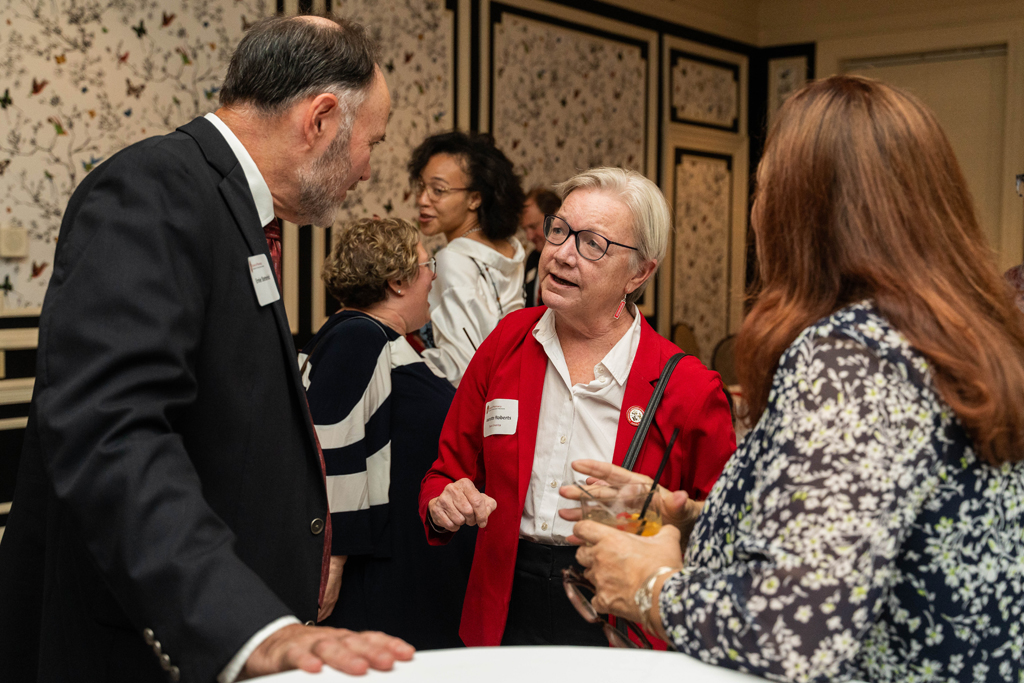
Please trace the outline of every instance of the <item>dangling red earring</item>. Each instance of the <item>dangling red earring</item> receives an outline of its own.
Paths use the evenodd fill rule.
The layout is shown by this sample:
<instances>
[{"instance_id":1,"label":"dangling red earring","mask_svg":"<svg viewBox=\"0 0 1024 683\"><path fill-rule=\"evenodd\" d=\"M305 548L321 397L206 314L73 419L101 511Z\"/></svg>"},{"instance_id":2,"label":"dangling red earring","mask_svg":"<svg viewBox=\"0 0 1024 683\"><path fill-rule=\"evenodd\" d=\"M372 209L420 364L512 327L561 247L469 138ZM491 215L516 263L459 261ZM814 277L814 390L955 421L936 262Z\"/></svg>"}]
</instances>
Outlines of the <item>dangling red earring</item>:
<instances>
[{"instance_id":1,"label":"dangling red earring","mask_svg":"<svg viewBox=\"0 0 1024 683\"><path fill-rule=\"evenodd\" d=\"M614 319L618 320L626 304L626 300L625 295L620 302L618 306L614 315Z\"/></svg>"}]
</instances>

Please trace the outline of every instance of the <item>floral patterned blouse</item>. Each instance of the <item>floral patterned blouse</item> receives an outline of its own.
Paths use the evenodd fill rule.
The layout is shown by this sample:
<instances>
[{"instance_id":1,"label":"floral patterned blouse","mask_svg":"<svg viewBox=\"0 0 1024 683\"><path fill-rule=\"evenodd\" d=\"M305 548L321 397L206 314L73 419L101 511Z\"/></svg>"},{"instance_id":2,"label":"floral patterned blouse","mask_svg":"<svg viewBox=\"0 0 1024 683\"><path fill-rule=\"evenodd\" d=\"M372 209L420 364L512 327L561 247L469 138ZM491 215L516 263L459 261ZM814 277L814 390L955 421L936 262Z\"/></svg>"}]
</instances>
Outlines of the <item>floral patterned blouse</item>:
<instances>
[{"instance_id":1,"label":"floral patterned blouse","mask_svg":"<svg viewBox=\"0 0 1024 683\"><path fill-rule=\"evenodd\" d=\"M843 309L806 329L781 357L765 413L738 449L710 495L687 550L686 568L667 581L660 597L661 617L677 649L711 663L779 680L954 681L1023 681L1024 669L1024 461L995 468L978 461L957 418L933 389L927 360L866 301Z\"/></svg>"}]
</instances>

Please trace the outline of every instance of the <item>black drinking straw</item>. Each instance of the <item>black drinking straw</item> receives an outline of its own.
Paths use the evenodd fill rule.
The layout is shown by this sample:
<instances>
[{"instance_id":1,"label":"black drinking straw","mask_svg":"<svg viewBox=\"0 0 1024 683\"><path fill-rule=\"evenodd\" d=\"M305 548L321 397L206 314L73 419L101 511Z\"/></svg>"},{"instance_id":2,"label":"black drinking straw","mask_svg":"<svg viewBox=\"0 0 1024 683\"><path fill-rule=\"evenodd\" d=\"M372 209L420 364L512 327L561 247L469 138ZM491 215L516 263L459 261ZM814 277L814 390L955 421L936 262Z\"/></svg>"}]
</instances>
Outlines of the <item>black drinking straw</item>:
<instances>
[{"instance_id":1,"label":"black drinking straw","mask_svg":"<svg viewBox=\"0 0 1024 683\"><path fill-rule=\"evenodd\" d=\"M645 527L646 523L645 515L651 502L659 481L667 464L671 450L678 435L679 427L675 428L669 441L651 487L639 515L641 522L635 535L641 535Z\"/></svg>"}]
</instances>

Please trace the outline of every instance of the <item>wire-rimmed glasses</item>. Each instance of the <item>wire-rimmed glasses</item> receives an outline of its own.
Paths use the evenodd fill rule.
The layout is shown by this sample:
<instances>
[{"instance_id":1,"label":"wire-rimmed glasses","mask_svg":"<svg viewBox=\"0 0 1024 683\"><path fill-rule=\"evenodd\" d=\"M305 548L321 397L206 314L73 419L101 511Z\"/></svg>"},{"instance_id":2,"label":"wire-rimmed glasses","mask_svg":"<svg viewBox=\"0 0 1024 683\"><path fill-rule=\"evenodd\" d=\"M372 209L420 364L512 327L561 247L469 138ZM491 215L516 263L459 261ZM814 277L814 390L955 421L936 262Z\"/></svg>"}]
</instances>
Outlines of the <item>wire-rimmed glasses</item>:
<instances>
[{"instance_id":1,"label":"wire-rimmed glasses","mask_svg":"<svg viewBox=\"0 0 1024 683\"><path fill-rule=\"evenodd\" d=\"M418 263L417 266L424 266L428 267L432 274L436 274L436 260L433 256L426 261L427 262Z\"/></svg>"},{"instance_id":2,"label":"wire-rimmed glasses","mask_svg":"<svg viewBox=\"0 0 1024 683\"><path fill-rule=\"evenodd\" d=\"M612 647L623 648L654 649L640 627L627 619L617 618L617 623L624 624L626 628L634 633L641 642L641 646L631 640L627 634L613 626L605 619L599 615L588 597L581 591L585 590L593 594L595 587L573 567L564 567L562 571L564 588L568 598L576 610L588 623L601 624L605 636Z\"/></svg>"},{"instance_id":3,"label":"wire-rimmed glasses","mask_svg":"<svg viewBox=\"0 0 1024 683\"><path fill-rule=\"evenodd\" d=\"M598 261L606 254L610 245L614 245L633 250L639 250L635 247L615 242L591 230L575 230L562 218L552 215L545 215L543 229L545 239L550 243L557 246L563 244L571 237L575 236L575 245L578 253L584 258L591 261Z\"/></svg>"},{"instance_id":4,"label":"wire-rimmed glasses","mask_svg":"<svg viewBox=\"0 0 1024 683\"><path fill-rule=\"evenodd\" d=\"M426 190L428 197L431 201L439 201L451 192L462 191L470 191L472 188L462 187L445 187L439 184L435 183L428 184L421 180L417 180L412 182L412 190L415 197L418 197Z\"/></svg>"}]
</instances>

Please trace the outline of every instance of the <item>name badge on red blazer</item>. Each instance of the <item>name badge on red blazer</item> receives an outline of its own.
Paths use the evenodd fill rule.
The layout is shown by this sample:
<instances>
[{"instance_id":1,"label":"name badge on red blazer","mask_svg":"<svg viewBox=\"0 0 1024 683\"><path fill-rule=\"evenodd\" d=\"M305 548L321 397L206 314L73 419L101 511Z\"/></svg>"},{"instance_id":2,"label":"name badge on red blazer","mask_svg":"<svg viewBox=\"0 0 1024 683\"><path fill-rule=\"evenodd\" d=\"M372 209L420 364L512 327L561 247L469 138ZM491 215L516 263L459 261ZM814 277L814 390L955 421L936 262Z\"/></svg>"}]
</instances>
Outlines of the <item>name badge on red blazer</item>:
<instances>
[{"instance_id":1,"label":"name badge on red blazer","mask_svg":"<svg viewBox=\"0 0 1024 683\"><path fill-rule=\"evenodd\" d=\"M510 435L516 433L518 418L518 399L494 399L485 404L484 429L484 436L501 435Z\"/></svg>"}]
</instances>

